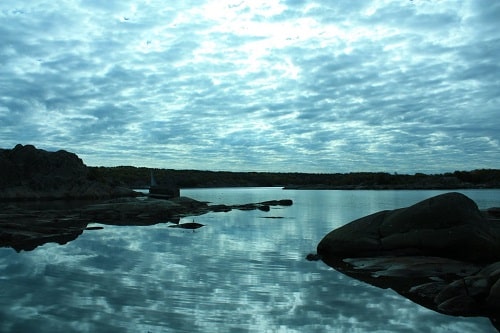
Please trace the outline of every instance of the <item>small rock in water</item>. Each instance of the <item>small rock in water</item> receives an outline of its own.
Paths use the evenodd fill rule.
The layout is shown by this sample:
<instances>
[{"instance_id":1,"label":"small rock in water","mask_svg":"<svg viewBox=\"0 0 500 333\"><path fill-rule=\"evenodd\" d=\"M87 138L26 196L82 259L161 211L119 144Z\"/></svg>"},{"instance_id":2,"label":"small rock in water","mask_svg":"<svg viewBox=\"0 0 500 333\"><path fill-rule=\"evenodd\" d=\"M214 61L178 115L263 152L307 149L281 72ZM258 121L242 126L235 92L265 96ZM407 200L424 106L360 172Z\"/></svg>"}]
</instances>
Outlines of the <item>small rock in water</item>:
<instances>
[{"instance_id":1,"label":"small rock in water","mask_svg":"<svg viewBox=\"0 0 500 333\"><path fill-rule=\"evenodd\" d=\"M169 227L174 228L192 229L197 229L203 227L204 225L199 223L193 222L189 222L187 223L183 223L169 226Z\"/></svg>"},{"instance_id":2,"label":"small rock in water","mask_svg":"<svg viewBox=\"0 0 500 333\"><path fill-rule=\"evenodd\" d=\"M320 255L312 253L310 253L306 256L306 260L311 261L317 261L321 259Z\"/></svg>"}]
</instances>

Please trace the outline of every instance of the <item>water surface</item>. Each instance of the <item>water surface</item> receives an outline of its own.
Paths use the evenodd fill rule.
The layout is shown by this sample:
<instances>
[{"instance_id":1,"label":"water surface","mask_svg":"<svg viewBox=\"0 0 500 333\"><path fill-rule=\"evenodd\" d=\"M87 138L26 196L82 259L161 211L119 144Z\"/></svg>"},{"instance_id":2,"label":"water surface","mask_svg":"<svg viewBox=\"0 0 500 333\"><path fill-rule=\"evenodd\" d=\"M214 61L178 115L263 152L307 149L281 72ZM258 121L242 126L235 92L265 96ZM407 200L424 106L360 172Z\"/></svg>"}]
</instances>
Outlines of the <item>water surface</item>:
<instances>
[{"instance_id":1,"label":"water surface","mask_svg":"<svg viewBox=\"0 0 500 333\"><path fill-rule=\"evenodd\" d=\"M253 211L233 211L185 218L182 222L194 221L207 225L195 231L171 228L165 223L144 227L105 226L102 230L85 231L80 237L64 246L48 243L29 252L17 253L9 248L0 248L0 332L275 332L496 332L486 318L466 318L441 315L404 299L391 290L383 290L349 278L320 262L309 262L303 259L329 231L350 221L379 210L404 207L444 191L317 191L283 190L276 188L239 188L235 189L197 189L181 190L182 195L213 203L236 204L290 198L295 202L292 207L272 207L271 212ZM500 206L500 190L467 190L462 192L476 201L481 208Z\"/></svg>"}]
</instances>

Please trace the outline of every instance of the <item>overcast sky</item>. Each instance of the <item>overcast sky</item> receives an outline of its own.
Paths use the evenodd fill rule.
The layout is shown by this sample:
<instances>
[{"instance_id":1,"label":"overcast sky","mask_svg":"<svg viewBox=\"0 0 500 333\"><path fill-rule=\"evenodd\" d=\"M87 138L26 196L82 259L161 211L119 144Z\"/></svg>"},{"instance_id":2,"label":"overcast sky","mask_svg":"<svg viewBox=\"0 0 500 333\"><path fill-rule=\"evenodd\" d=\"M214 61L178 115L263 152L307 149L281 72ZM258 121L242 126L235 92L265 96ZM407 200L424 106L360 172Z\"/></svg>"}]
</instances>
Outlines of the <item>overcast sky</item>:
<instances>
[{"instance_id":1,"label":"overcast sky","mask_svg":"<svg viewBox=\"0 0 500 333\"><path fill-rule=\"evenodd\" d=\"M486 0L453 1L449 0L335 1L222 0L168 1L32 0L34 1L0 1L0 148L12 148L16 143L31 144L46 150L63 149L77 153L87 165L100 166L129 165L177 169L322 172L378 171L405 173L432 173L500 167L500 1Z\"/></svg>"}]
</instances>

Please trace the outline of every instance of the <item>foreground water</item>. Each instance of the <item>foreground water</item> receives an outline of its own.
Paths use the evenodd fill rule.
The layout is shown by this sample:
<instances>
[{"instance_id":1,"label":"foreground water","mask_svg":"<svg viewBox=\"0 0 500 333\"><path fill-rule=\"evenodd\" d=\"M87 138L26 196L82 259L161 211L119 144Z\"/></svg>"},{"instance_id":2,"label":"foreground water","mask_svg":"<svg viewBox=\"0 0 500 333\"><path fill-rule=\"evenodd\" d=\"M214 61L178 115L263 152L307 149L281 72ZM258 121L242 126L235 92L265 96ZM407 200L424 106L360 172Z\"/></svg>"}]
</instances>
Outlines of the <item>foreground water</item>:
<instances>
[{"instance_id":1,"label":"foreground water","mask_svg":"<svg viewBox=\"0 0 500 333\"><path fill-rule=\"evenodd\" d=\"M9 248L0 248L0 332L310 332L496 332L487 318L466 318L441 315L408 301L390 290L380 289L346 277L321 262L309 262L303 259L329 231L359 217L384 209L392 209L407 206L444 191L300 191L271 188L239 188L235 189L199 189L181 190L182 195L213 203L236 204L288 198L295 202L291 207L272 208L270 212L254 211L233 211L186 218L183 222L194 220L206 225L195 232L167 227L165 223L144 227L105 226L102 230L87 231L75 240L63 246L49 243L29 252L17 253ZM500 190L461 190L482 208L500 206Z\"/></svg>"}]
</instances>

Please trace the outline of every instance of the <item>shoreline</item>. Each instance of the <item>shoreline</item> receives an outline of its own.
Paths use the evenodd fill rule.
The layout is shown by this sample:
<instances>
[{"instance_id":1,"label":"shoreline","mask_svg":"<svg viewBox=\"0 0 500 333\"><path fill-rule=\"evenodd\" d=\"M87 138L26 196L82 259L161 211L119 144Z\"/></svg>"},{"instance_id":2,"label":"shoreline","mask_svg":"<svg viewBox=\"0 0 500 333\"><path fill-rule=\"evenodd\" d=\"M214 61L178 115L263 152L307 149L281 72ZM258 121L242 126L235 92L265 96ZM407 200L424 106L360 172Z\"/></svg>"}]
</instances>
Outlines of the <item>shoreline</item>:
<instances>
[{"instance_id":1,"label":"shoreline","mask_svg":"<svg viewBox=\"0 0 500 333\"><path fill-rule=\"evenodd\" d=\"M491 190L500 189L500 186L494 186L496 185L488 186L476 186L472 185L452 186L426 185L417 186L407 185L300 185L296 186L294 185L282 187L285 190L465 190L478 189Z\"/></svg>"}]
</instances>

